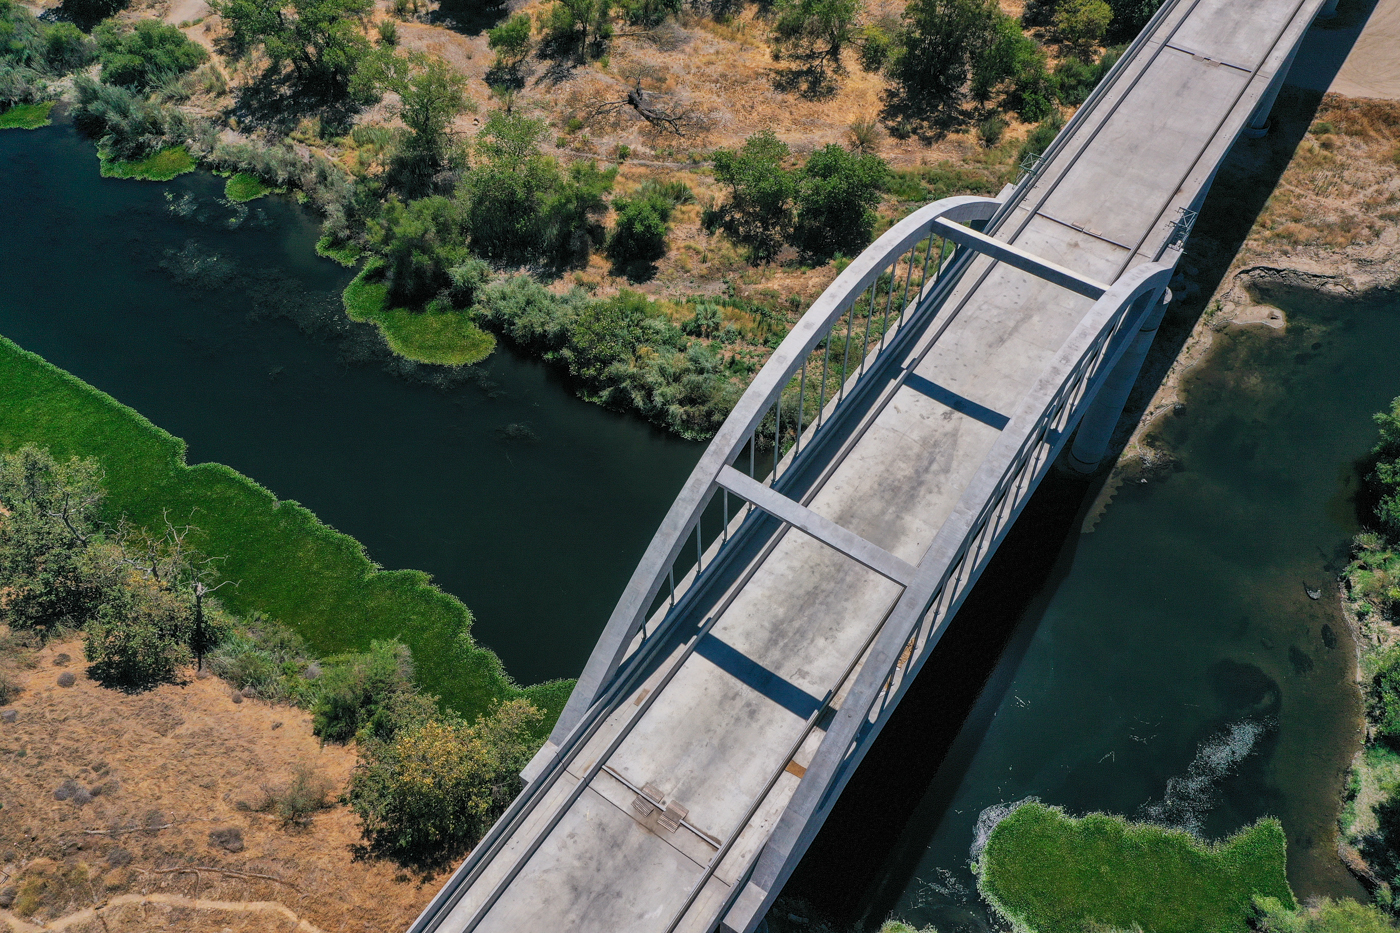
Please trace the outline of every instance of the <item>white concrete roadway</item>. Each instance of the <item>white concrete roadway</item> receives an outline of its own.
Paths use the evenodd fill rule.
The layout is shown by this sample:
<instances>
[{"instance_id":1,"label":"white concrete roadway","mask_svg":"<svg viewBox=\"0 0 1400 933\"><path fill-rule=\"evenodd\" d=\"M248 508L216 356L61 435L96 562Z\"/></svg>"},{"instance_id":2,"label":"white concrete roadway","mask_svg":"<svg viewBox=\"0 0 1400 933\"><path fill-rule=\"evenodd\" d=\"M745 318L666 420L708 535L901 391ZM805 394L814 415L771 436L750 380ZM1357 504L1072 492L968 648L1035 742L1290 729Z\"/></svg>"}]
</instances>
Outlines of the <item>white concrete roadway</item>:
<instances>
[{"instance_id":1,"label":"white concrete roadway","mask_svg":"<svg viewBox=\"0 0 1400 933\"><path fill-rule=\"evenodd\" d=\"M794 791L822 734L806 721L823 698L848 684L852 667L900 593L899 586L791 528L677 670L662 664L612 711L605 726L568 762L567 771L441 923L439 930L490 933L657 933L710 931ZM1220 160L1322 0L1177 0L1146 43L993 235L1076 271L1111 284L1128 267L1157 257L1180 209L1197 202ZM861 441L810 501L809 508L916 565L997 437L1002 424L1093 302L988 259L975 259L948 306L963 309L935 345L919 344L908 361L917 374L877 414ZM648 784L661 804L684 807L687 815L674 832L657 823L661 813L634 806ZM963 414L941 401L950 393L975 403ZM712 873L710 862L731 838L735 842Z\"/></svg>"}]
</instances>

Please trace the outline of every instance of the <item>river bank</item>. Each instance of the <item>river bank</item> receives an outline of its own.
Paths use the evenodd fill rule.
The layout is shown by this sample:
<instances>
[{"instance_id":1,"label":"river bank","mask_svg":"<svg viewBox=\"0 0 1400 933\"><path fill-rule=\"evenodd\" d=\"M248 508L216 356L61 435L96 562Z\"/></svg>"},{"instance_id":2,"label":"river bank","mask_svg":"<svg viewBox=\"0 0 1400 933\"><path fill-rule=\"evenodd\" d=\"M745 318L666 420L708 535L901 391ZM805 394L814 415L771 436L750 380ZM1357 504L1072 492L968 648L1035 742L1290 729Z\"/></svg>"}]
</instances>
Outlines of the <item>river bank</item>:
<instances>
[{"instance_id":1,"label":"river bank","mask_svg":"<svg viewBox=\"0 0 1400 933\"><path fill-rule=\"evenodd\" d=\"M1184 379L1204 361L1221 333L1232 327L1261 327L1283 332L1288 324L1286 313L1265 297L1282 289L1305 288L1328 296L1360 300L1396 287L1400 277L1400 101L1347 99L1286 86L1275 109L1271 134L1259 140L1241 140L1225 163L1189 242L1172 287L1175 297L1115 435L1123 451L1108 487L1115 488L1124 480L1170 468L1172 452L1161 444L1161 416L1181 409Z\"/></svg>"}]
</instances>

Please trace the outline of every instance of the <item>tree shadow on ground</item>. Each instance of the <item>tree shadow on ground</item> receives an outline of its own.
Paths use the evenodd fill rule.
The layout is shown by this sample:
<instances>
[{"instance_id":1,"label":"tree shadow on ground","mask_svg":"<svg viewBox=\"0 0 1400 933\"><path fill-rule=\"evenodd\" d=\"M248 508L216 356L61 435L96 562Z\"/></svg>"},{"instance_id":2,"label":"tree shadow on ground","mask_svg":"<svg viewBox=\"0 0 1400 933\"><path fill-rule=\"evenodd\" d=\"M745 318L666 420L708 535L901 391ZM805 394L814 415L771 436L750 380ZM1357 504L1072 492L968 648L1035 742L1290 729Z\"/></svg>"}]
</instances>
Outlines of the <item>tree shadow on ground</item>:
<instances>
[{"instance_id":1,"label":"tree shadow on ground","mask_svg":"<svg viewBox=\"0 0 1400 933\"><path fill-rule=\"evenodd\" d=\"M89 32L101 21L122 11L127 5L128 0L64 0L59 5L41 14L41 18L52 21L63 21L70 22L84 32Z\"/></svg>"},{"instance_id":2,"label":"tree shadow on ground","mask_svg":"<svg viewBox=\"0 0 1400 933\"><path fill-rule=\"evenodd\" d=\"M443 0L437 10L431 11L426 17L426 21L431 25L443 26L466 35L474 36L484 33L498 25L510 15L510 8L505 3L497 4L480 0Z\"/></svg>"},{"instance_id":3,"label":"tree shadow on ground","mask_svg":"<svg viewBox=\"0 0 1400 933\"><path fill-rule=\"evenodd\" d=\"M773 88L782 93L792 93L806 100L817 101L830 100L839 90L838 75L831 69L818 62L797 61L785 67L776 68L769 71Z\"/></svg>"},{"instance_id":4,"label":"tree shadow on ground","mask_svg":"<svg viewBox=\"0 0 1400 933\"><path fill-rule=\"evenodd\" d=\"M895 138L907 138L914 135L924 142L938 141L955 131L968 128L973 122L973 115L959 106L946 102L931 105L895 85L883 92L883 106L879 117Z\"/></svg>"},{"instance_id":5,"label":"tree shadow on ground","mask_svg":"<svg viewBox=\"0 0 1400 933\"><path fill-rule=\"evenodd\" d=\"M361 113L365 105L351 99L343 93L333 93L327 88L297 81L291 74L266 71L240 91L224 116L237 118L241 127L271 131L283 136L296 129L303 119L319 117L323 134L342 135L350 130L356 117Z\"/></svg>"}]
</instances>

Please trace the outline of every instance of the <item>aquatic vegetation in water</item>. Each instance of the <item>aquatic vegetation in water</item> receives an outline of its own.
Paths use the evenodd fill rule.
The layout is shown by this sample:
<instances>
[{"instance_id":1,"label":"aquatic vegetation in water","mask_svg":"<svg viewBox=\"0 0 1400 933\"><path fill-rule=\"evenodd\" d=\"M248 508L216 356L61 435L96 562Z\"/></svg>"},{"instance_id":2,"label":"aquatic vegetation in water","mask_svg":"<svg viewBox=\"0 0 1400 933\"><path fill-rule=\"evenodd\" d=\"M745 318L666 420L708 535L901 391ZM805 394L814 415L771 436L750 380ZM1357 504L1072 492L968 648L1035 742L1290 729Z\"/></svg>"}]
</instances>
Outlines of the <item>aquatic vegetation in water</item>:
<instances>
[{"instance_id":1,"label":"aquatic vegetation in water","mask_svg":"<svg viewBox=\"0 0 1400 933\"><path fill-rule=\"evenodd\" d=\"M0 113L0 129L35 129L51 125L50 113L54 105L54 100L45 102L15 105Z\"/></svg>"},{"instance_id":2,"label":"aquatic vegetation in water","mask_svg":"<svg viewBox=\"0 0 1400 933\"><path fill-rule=\"evenodd\" d=\"M1286 842L1281 824L1275 819L1263 819L1215 846L1179 830L1149 824L1131 823L1120 817L1096 813L1077 819L1039 803L1027 803L999 822L991 834L980 862L979 888L998 913L1021 929L1035 933L1081 933L1085 928L1142 929L1162 933L1247 933L1255 897L1273 897L1291 910L1296 905L1285 876Z\"/></svg>"},{"instance_id":3,"label":"aquatic vegetation in water","mask_svg":"<svg viewBox=\"0 0 1400 933\"><path fill-rule=\"evenodd\" d=\"M1138 816L1145 821L1200 836L1205 819L1214 803L1220 782L1254 751L1259 741L1274 724L1267 720L1244 719L1231 724L1224 730L1202 744L1185 775L1170 778L1163 799L1143 805Z\"/></svg>"},{"instance_id":4,"label":"aquatic vegetation in water","mask_svg":"<svg viewBox=\"0 0 1400 933\"><path fill-rule=\"evenodd\" d=\"M225 185L225 197L231 202L244 202L254 200L270 193L274 189L255 176L240 172L229 177Z\"/></svg>"},{"instance_id":5,"label":"aquatic vegetation in water","mask_svg":"<svg viewBox=\"0 0 1400 933\"><path fill-rule=\"evenodd\" d=\"M416 362L457 366L477 363L489 356L495 346L495 337L476 326L470 313L433 303L421 311L389 307L389 290L382 277L383 261L371 260L343 292L344 309L352 320L372 322L378 326L390 348L401 356Z\"/></svg>"},{"instance_id":6,"label":"aquatic vegetation in water","mask_svg":"<svg viewBox=\"0 0 1400 933\"><path fill-rule=\"evenodd\" d=\"M159 429L129 407L0 337L0 423L0 449L15 449L28 443L49 448L56 457L93 457L106 468L109 509L139 526L162 528L165 514L192 516L200 531L195 546L208 555L224 557L219 573L241 584L221 591L220 597L234 613L261 611L294 629L320 655L367 647L372 640L400 639L411 648L423 689L441 696L443 704L471 718L506 700L523 696L546 712L546 728L558 714L573 684L560 680L521 689L508 677L498 656L471 638L472 614L459 600L431 585L427 574L415 571L382 571L373 564L359 542L327 526L298 503L280 500L250 479L221 464L186 465L184 442Z\"/></svg>"},{"instance_id":7,"label":"aquatic vegetation in water","mask_svg":"<svg viewBox=\"0 0 1400 933\"><path fill-rule=\"evenodd\" d=\"M127 161L114 160L99 152L101 176L105 177L137 179L155 181L168 181L180 175L194 170L196 166L194 158L183 145L162 148L141 160Z\"/></svg>"}]
</instances>

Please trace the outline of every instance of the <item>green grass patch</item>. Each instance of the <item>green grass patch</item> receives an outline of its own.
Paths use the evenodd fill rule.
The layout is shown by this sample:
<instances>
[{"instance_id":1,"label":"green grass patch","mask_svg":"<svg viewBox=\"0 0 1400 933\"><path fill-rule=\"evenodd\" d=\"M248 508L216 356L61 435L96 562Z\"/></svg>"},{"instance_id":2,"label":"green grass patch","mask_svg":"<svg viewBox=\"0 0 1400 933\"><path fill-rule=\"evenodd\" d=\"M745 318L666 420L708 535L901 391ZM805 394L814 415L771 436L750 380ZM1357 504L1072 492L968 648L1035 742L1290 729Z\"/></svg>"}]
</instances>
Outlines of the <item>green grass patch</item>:
<instances>
[{"instance_id":1,"label":"green grass patch","mask_svg":"<svg viewBox=\"0 0 1400 933\"><path fill-rule=\"evenodd\" d=\"M121 161L111 160L99 153L101 175L105 177L134 179L154 181L168 181L177 176L195 170L195 161L184 145L162 148L145 159L134 161Z\"/></svg>"},{"instance_id":2,"label":"green grass patch","mask_svg":"<svg viewBox=\"0 0 1400 933\"><path fill-rule=\"evenodd\" d=\"M1286 842L1280 822L1265 818L1218 845L1209 845L1184 832L1101 814L1074 819L1054 808L1031 802L1020 807L998 825L989 839L980 864L980 889L989 902L1018 928L1038 933L1079 933L1096 925L1114 929L1140 929L1150 933L1248 933L1253 897L1274 897L1291 909L1296 906L1285 876Z\"/></svg>"},{"instance_id":3,"label":"green grass patch","mask_svg":"<svg viewBox=\"0 0 1400 933\"><path fill-rule=\"evenodd\" d=\"M359 261L363 254L362 248L356 244L336 244L328 234L318 240L315 247L317 254L325 258L329 258L348 268L353 268Z\"/></svg>"},{"instance_id":4,"label":"green grass patch","mask_svg":"<svg viewBox=\"0 0 1400 933\"><path fill-rule=\"evenodd\" d=\"M0 129L35 129L51 125L50 113L56 101L47 101L39 103L15 105L0 113Z\"/></svg>"},{"instance_id":5,"label":"green grass patch","mask_svg":"<svg viewBox=\"0 0 1400 933\"><path fill-rule=\"evenodd\" d=\"M228 178L225 187L225 199L234 202L246 202L262 197L271 192L273 188L255 176L244 173L238 173Z\"/></svg>"},{"instance_id":6,"label":"green grass patch","mask_svg":"<svg viewBox=\"0 0 1400 933\"><path fill-rule=\"evenodd\" d=\"M373 258L343 291L343 305L352 320L372 322L378 326L392 350L399 355L418 362L449 365L475 364L488 357L495 347L495 337L477 326L466 311L413 310L388 307L388 288L382 278L383 262Z\"/></svg>"},{"instance_id":7,"label":"green grass patch","mask_svg":"<svg viewBox=\"0 0 1400 933\"><path fill-rule=\"evenodd\" d=\"M471 639L472 615L464 604L431 584L428 575L419 571L382 571L371 561L358 541L325 525L299 503L279 499L254 481L221 464L186 465L186 444L153 424L137 412L6 339L0 340L0 449L13 450L27 443L49 448L56 457L93 457L105 468L109 511L144 527L163 529L163 509L175 520L195 524L194 545L207 555L224 558L218 565L222 577L239 582L218 592L225 605L239 614L258 609L296 630L320 656L368 648L372 639L398 638L412 649L420 685L471 718L498 701L523 695L547 711L545 731L557 716L573 684L561 680L521 689L510 679L497 656Z\"/></svg>"}]
</instances>

